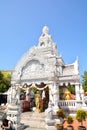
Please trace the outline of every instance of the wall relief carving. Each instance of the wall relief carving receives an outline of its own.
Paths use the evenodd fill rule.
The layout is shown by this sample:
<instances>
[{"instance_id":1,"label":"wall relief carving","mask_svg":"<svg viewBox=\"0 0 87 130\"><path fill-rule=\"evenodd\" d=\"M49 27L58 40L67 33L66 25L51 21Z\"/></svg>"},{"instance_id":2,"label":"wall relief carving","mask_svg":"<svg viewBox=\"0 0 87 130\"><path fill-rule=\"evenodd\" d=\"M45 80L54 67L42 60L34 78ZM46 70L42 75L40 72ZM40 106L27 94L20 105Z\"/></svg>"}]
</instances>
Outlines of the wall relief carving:
<instances>
[{"instance_id":1,"label":"wall relief carving","mask_svg":"<svg viewBox=\"0 0 87 130\"><path fill-rule=\"evenodd\" d=\"M40 74L44 72L45 68L44 64L42 64L38 61L37 60L33 60L29 62L23 67L22 72L22 78L29 76L28 77L34 76L35 78L35 75Z\"/></svg>"}]
</instances>

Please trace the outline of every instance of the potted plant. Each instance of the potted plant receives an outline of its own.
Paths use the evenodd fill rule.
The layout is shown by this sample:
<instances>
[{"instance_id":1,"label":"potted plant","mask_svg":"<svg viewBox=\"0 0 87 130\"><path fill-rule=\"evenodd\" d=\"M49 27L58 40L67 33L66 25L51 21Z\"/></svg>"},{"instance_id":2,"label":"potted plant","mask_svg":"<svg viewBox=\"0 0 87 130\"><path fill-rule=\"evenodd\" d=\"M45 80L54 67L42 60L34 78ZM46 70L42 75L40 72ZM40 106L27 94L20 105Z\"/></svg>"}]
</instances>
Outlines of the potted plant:
<instances>
[{"instance_id":1,"label":"potted plant","mask_svg":"<svg viewBox=\"0 0 87 130\"><path fill-rule=\"evenodd\" d=\"M56 122L56 126L57 130L63 130L63 126L65 115L64 111L62 109L58 109L57 113L56 111L57 119L55 120Z\"/></svg>"},{"instance_id":2,"label":"potted plant","mask_svg":"<svg viewBox=\"0 0 87 130\"><path fill-rule=\"evenodd\" d=\"M58 109L58 112L57 110L56 114L58 118L63 118L64 119L65 117L65 113L62 109Z\"/></svg>"},{"instance_id":3,"label":"potted plant","mask_svg":"<svg viewBox=\"0 0 87 130\"><path fill-rule=\"evenodd\" d=\"M86 128L87 127L83 126L83 121L87 120L86 119L86 117L87 115L85 110L80 109L80 111L79 109L76 113L76 118L80 123L81 121L81 125L79 127L78 125L78 130L86 130Z\"/></svg>"},{"instance_id":4,"label":"potted plant","mask_svg":"<svg viewBox=\"0 0 87 130\"><path fill-rule=\"evenodd\" d=\"M67 126L67 130L74 130L73 126L70 124L72 124L74 120L73 120L72 116L67 116L66 120L69 125Z\"/></svg>"}]
</instances>

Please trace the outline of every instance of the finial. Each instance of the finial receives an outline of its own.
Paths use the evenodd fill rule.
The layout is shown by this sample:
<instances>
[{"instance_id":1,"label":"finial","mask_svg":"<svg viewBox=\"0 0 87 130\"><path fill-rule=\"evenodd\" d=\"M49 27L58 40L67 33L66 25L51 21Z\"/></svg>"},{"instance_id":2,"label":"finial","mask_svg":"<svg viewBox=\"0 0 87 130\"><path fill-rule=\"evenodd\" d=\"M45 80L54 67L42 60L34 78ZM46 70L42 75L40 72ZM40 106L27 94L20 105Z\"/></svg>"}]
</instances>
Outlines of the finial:
<instances>
[{"instance_id":1,"label":"finial","mask_svg":"<svg viewBox=\"0 0 87 130\"><path fill-rule=\"evenodd\" d=\"M49 46L53 45L52 44L52 39L51 35L48 34L49 30L50 29L46 26L44 26L42 30L42 34L39 39L39 46L46 46L44 47Z\"/></svg>"},{"instance_id":2,"label":"finial","mask_svg":"<svg viewBox=\"0 0 87 130\"><path fill-rule=\"evenodd\" d=\"M75 73L75 74L79 74L79 66L78 61L78 57L77 57L74 63L74 67L75 71L74 69Z\"/></svg>"},{"instance_id":3,"label":"finial","mask_svg":"<svg viewBox=\"0 0 87 130\"><path fill-rule=\"evenodd\" d=\"M42 31L44 35L45 34L48 34L49 30L50 29L46 26L44 26Z\"/></svg>"},{"instance_id":4,"label":"finial","mask_svg":"<svg viewBox=\"0 0 87 130\"><path fill-rule=\"evenodd\" d=\"M76 58L77 62L79 58L78 59L78 55Z\"/></svg>"}]
</instances>

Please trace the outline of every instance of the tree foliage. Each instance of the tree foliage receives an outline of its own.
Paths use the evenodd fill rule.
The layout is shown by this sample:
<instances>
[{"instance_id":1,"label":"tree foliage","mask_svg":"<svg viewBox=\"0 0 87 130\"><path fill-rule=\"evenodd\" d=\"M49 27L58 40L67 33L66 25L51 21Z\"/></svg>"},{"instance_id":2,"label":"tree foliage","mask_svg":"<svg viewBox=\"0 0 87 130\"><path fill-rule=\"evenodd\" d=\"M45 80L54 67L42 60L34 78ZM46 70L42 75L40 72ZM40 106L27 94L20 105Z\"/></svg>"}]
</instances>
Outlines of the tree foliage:
<instances>
[{"instance_id":1,"label":"tree foliage","mask_svg":"<svg viewBox=\"0 0 87 130\"><path fill-rule=\"evenodd\" d=\"M58 117L59 118L65 118L65 111L64 113L63 109L58 109L58 112L57 110L56 114Z\"/></svg>"},{"instance_id":2,"label":"tree foliage","mask_svg":"<svg viewBox=\"0 0 87 130\"><path fill-rule=\"evenodd\" d=\"M81 121L81 125L83 125L83 121L86 119L86 112L87 111L81 109L77 110L76 114L76 118L80 123Z\"/></svg>"},{"instance_id":3,"label":"tree foliage","mask_svg":"<svg viewBox=\"0 0 87 130\"><path fill-rule=\"evenodd\" d=\"M87 71L84 71L84 74L82 76L82 85L85 92L87 91Z\"/></svg>"},{"instance_id":4,"label":"tree foliage","mask_svg":"<svg viewBox=\"0 0 87 130\"><path fill-rule=\"evenodd\" d=\"M3 93L7 91L11 85L11 75L9 73L7 76L3 76L5 75L0 71L0 93Z\"/></svg>"},{"instance_id":5,"label":"tree foliage","mask_svg":"<svg viewBox=\"0 0 87 130\"><path fill-rule=\"evenodd\" d=\"M71 94L75 94L75 86L71 85L70 84L68 88L71 93Z\"/></svg>"},{"instance_id":6,"label":"tree foliage","mask_svg":"<svg viewBox=\"0 0 87 130\"><path fill-rule=\"evenodd\" d=\"M0 80L2 80L4 75L3 75L1 71L0 72Z\"/></svg>"},{"instance_id":7,"label":"tree foliage","mask_svg":"<svg viewBox=\"0 0 87 130\"><path fill-rule=\"evenodd\" d=\"M67 116L66 120L68 124L72 124L74 120L73 120L72 116L68 115L70 116Z\"/></svg>"}]
</instances>

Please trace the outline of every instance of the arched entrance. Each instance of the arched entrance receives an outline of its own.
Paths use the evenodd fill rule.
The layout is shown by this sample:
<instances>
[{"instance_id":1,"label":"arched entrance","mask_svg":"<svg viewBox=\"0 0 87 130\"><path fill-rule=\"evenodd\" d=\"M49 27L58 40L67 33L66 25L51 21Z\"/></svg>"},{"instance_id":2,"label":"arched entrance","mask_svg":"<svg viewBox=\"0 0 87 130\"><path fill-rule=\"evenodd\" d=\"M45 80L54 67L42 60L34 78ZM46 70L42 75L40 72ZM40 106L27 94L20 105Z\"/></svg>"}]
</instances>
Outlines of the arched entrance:
<instances>
[{"instance_id":1,"label":"arched entrance","mask_svg":"<svg viewBox=\"0 0 87 130\"><path fill-rule=\"evenodd\" d=\"M30 106L30 110L33 111L35 110L36 106L36 98L37 92L39 92L39 96L40 94L39 99L39 106L40 112L46 111L44 110L48 108L49 98L49 86L45 84L42 82L39 84L31 84L29 85L25 84L24 83L23 88L26 92L26 100L29 100Z\"/></svg>"}]
</instances>

